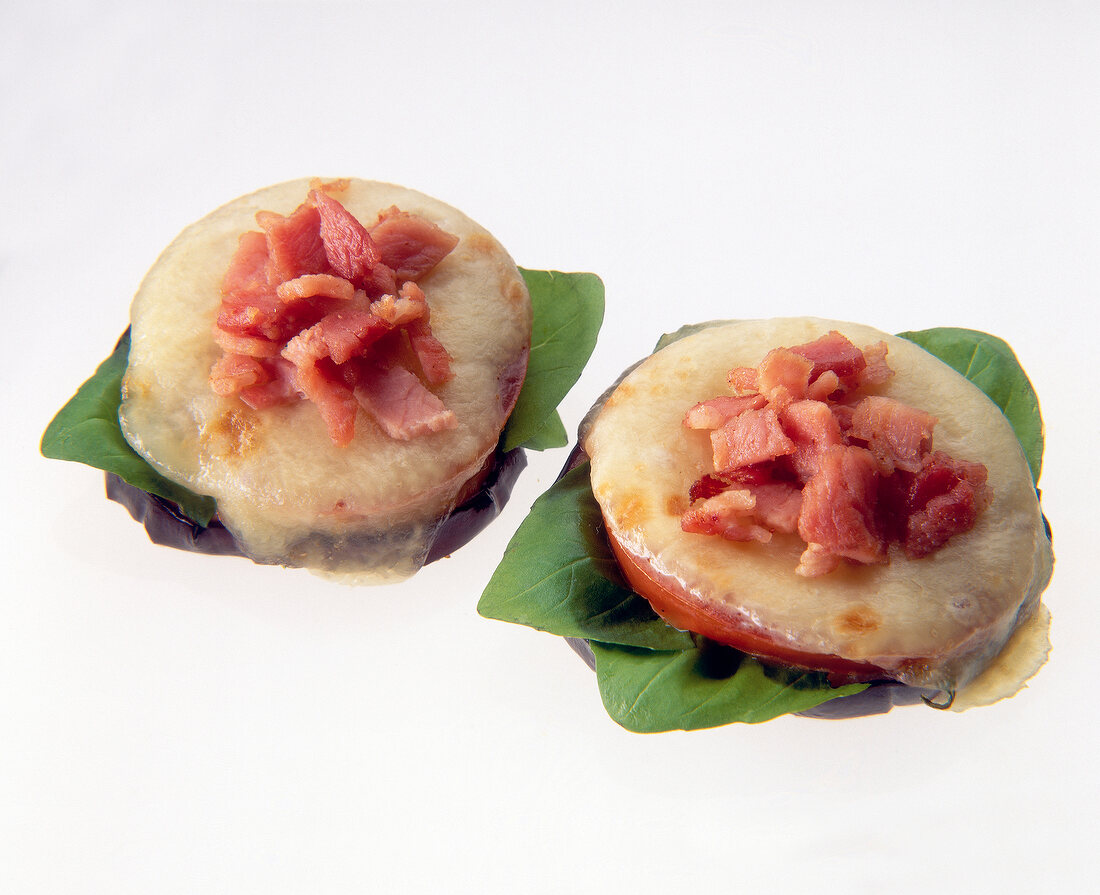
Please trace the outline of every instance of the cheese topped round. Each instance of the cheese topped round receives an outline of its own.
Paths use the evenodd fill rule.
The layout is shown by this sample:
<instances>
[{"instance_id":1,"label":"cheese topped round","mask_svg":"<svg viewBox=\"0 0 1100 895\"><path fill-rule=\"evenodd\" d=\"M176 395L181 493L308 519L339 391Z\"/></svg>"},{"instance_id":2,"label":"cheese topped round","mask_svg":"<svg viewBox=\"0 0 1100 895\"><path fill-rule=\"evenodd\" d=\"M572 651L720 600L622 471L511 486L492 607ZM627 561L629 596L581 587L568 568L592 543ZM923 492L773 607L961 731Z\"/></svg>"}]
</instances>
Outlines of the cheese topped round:
<instances>
[{"instance_id":1,"label":"cheese topped round","mask_svg":"<svg viewBox=\"0 0 1100 895\"><path fill-rule=\"evenodd\" d=\"M593 422L583 445L591 460L591 483L612 540L641 573L673 590L690 612L716 618L775 648L774 655L815 656L871 666L886 676L914 686L955 691L982 671L1023 621L1033 615L1052 570L1052 555L1027 462L1009 421L979 388L914 343L856 324L810 318L782 318L719 324L679 340L648 358L624 378ZM859 347L885 341L893 376L867 390L934 415L934 449L987 467L990 501L970 530L956 534L935 552L914 560L894 543L885 563L842 563L830 573L811 578L795 573L806 545L796 534L777 533L765 543L731 540L684 531L681 524L692 485L715 470L710 433L684 427L685 414L695 405L731 390L726 377L736 367L755 367L772 348L800 346L837 330Z\"/></svg>"},{"instance_id":2,"label":"cheese topped round","mask_svg":"<svg viewBox=\"0 0 1100 895\"><path fill-rule=\"evenodd\" d=\"M431 332L450 356L451 379L427 387L455 417L449 427L408 438L393 438L363 408L355 412L353 438L339 447L315 403L299 399L255 410L235 394L219 395L211 388L211 369L224 353L212 334L222 302L222 283L244 232L257 230L257 212L291 215L305 200L312 183L305 179L273 186L231 202L184 230L159 258L142 282L131 308L131 350L122 388L121 427L130 444L165 476L195 492L215 497L219 518L249 556L260 562L306 567L361 581L397 580L416 571L423 562L437 524L450 512L464 485L479 473L491 454L518 395L530 346L531 308L525 284L510 256L486 230L452 207L428 196L390 184L358 180L342 181L332 192L347 211L367 227L391 206L415 214L459 239L454 249L417 281L429 308Z\"/></svg>"}]
</instances>

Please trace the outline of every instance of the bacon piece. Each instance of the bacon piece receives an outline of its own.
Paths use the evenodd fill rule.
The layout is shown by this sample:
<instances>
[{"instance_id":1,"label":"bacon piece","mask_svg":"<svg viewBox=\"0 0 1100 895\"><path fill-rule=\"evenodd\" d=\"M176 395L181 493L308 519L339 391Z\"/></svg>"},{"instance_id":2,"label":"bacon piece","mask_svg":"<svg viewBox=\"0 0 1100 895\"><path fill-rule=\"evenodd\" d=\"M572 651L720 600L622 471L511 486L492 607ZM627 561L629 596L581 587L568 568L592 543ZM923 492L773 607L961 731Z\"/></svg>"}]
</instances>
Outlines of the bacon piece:
<instances>
[{"instance_id":1,"label":"bacon piece","mask_svg":"<svg viewBox=\"0 0 1100 895\"><path fill-rule=\"evenodd\" d=\"M749 490L755 499L754 517L757 522L771 531L792 534L796 532L801 511L802 497L801 489L792 484L783 482L772 482L750 486Z\"/></svg>"},{"instance_id":2,"label":"bacon piece","mask_svg":"<svg viewBox=\"0 0 1100 895\"><path fill-rule=\"evenodd\" d=\"M867 365L856 378L855 387L862 388L884 384L893 376L894 372L888 365L886 359L888 347L884 340L863 348L863 354Z\"/></svg>"},{"instance_id":3,"label":"bacon piece","mask_svg":"<svg viewBox=\"0 0 1100 895\"><path fill-rule=\"evenodd\" d=\"M453 359L441 343L433 334L430 327L430 312L423 292L418 285L412 282L407 282L402 285L399 300L404 300L414 303L423 309L422 315L410 321L405 327L408 334L411 346L417 357L427 382L432 385L439 385L453 378L451 363Z\"/></svg>"},{"instance_id":4,"label":"bacon piece","mask_svg":"<svg viewBox=\"0 0 1100 895\"><path fill-rule=\"evenodd\" d=\"M794 452L796 446L784 433L775 410L771 406L756 410L748 410L733 418L720 428L711 432L714 468L721 475L741 467L774 459Z\"/></svg>"},{"instance_id":5,"label":"bacon piece","mask_svg":"<svg viewBox=\"0 0 1100 895\"><path fill-rule=\"evenodd\" d=\"M821 401L825 401L835 392L840 388L840 382L839 378L835 372L831 370L826 370L811 383L806 392L806 397L812 400Z\"/></svg>"},{"instance_id":6,"label":"bacon piece","mask_svg":"<svg viewBox=\"0 0 1100 895\"><path fill-rule=\"evenodd\" d=\"M773 403L785 404L792 400L799 400L805 396L814 364L809 360L793 351L780 348L769 351L758 368L758 390Z\"/></svg>"},{"instance_id":7,"label":"bacon piece","mask_svg":"<svg viewBox=\"0 0 1100 895\"><path fill-rule=\"evenodd\" d=\"M243 402L254 409L260 410L283 404L287 404L300 399L302 395L298 390L294 364L282 357L263 361L264 367L270 377L269 381L240 390L239 397Z\"/></svg>"},{"instance_id":8,"label":"bacon piece","mask_svg":"<svg viewBox=\"0 0 1100 895\"><path fill-rule=\"evenodd\" d=\"M772 536L771 532L754 522L752 516L757 501L748 490L727 490L693 505L681 516L681 529L686 532L720 536L728 540L769 542Z\"/></svg>"},{"instance_id":9,"label":"bacon piece","mask_svg":"<svg viewBox=\"0 0 1100 895\"><path fill-rule=\"evenodd\" d=\"M354 434L354 423L357 405L353 392L345 383L336 380L335 371L322 369L321 362L329 358L329 349L321 333L321 325L317 324L292 338L283 350L282 356L295 365L295 378L298 388L307 398L315 403L328 429L331 440L338 446L347 446Z\"/></svg>"},{"instance_id":10,"label":"bacon piece","mask_svg":"<svg viewBox=\"0 0 1100 895\"><path fill-rule=\"evenodd\" d=\"M908 516L903 537L903 547L910 557L924 556L942 547L952 536L969 530L973 527L978 515L988 504L991 498L987 482L988 471L983 464L957 460L942 451L937 451L925 457L921 470L913 479L908 490Z\"/></svg>"},{"instance_id":11,"label":"bacon piece","mask_svg":"<svg viewBox=\"0 0 1100 895\"><path fill-rule=\"evenodd\" d=\"M821 573L823 553L864 563L881 563L886 561L886 544L875 528L874 519L878 485L877 465L869 450L854 446L835 446L822 456L819 472L808 481L802 491L802 505L798 523L799 536L809 545L796 572L809 578Z\"/></svg>"},{"instance_id":12,"label":"bacon piece","mask_svg":"<svg viewBox=\"0 0 1100 895\"><path fill-rule=\"evenodd\" d=\"M320 218L317 209L304 202L289 217L268 211L261 211L256 214L256 220L265 233L269 257L267 276L269 283L274 286L303 275L327 272L328 264L320 232Z\"/></svg>"},{"instance_id":13,"label":"bacon piece","mask_svg":"<svg viewBox=\"0 0 1100 895\"><path fill-rule=\"evenodd\" d=\"M267 240L265 235L258 231L247 231L239 237L237 249L222 279L221 292L224 297L233 299L236 304L245 303L252 294L265 295L270 291L266 272L269 260Z\"/></svg>"},{"instance_id":14,"label":"bacon piece","mask_svg":"<svg viewBox=\"0 0 1100 895\"><path fill-rule=\"evenodd\" d=\"M380 260L372 239L361 223L338 201L319 190L310 190L309 200L315 206L320 222L320 236L328 262L338 275L358 285L364 285L372 269Z\"/></svg>"},{"instance_id":15,"label":"bacon piece","mask_svg":"<svg viewBox=\"0 0 1100 895\"><path fill-rule=\"evenodd\" d=\"M868 396L858 403L853 411L850 437L865 441L878 462L884 474L890 474L896 467L909 472L917 472L921 469L923 456L931 449L932 431L937 421L935 417L890 398L879 396Z\"/></svg>"},{"instance_id":16,"label":"bacon piece","mask_svg":"<svg viewBox=\"0 0 1100 895\"><path fill-rule=\"evenodd\" d=\"M209 378L211 387L216 394L223 396L229 396L246 388L267 382L271 378L264 367L256 358L241 354L225 354L213 365Z\"/></svg>"},{"instance_id":17,"label":"bacon piece","mask_svg":"<svg viewBox=\"0 0 1100 895\"><path fill-rule=\"evenodd\" d=\"M762 394L741 396L721 396L696 404L686 413L683 425L693 429L716 429L746 410L762 408L767 402Z\"/></svg>"},{"instance_id":18,"label":"bacon piece","mask_svg":"<svg viewBox=\"0 0 1100 895\"><path fill-rule=\"evenodd\" d=\"M417 280L436 266L458 243L458 237L446 232L431 222L417 215L391 207L380 214L378 220L369 231L381 261L393 270L398 280Z\"/></svg>"},{"instance_id":19,"label":"bacon piece","mask_svg":"<svg viewBox=\"0 0 1100 895\"><path fill-rule=\"evenodd\" d=\"M866 360L862 351L838 331L834 330L811 342L796 346L789 350L808 359L814 363L809 378L813 381L827 370L833 370L843 384L850 387L855 384L856 378L866 366Z\"/></svg>"},{"instance_id":20,"label":"bacon piece","mask_svg":"<svg viewBox=\"0 0 1100 895\"><path fill-rule=\"evenodd\" d=\"M370 310L359 308L351 308L333 312L325 316L316 326L319 336L325 347L328 356L337 365L345 363L353 357L363 356L367 347L392 330L388 323L375 315Z\"/></svg>"},{"instance_id":21,"label":"bacon piece","mask_svg":"<svg viewBox=\"0 0 1100 895\"><path fill-rule=\"evenodd\" d=\"M732 390L739 394L753 393L758 391L758 372L756 368L752 367L739 367L731 370L728 375L727 380Z\"/></svg>"},{"instance_id":22,"label":"bacon piece","mask_svg":"<svg viewBox=\"0 0 1100 895\"><path fill-rule=\"evenodd\" d=\"M229 332L216 324L212 329L214 341L228 354L240 354L260 358L274 358L280 355L282 348L281 344L261 337L244 335Z\"/></svg>"},{"instance_id":23,"label":"bacon piece","mask_svg":"<svg viewBox=\"0 0 1100 895\"><path fill-rule=\"evenodd\" d=\"M689 498L692 503L712 497L726 490L731 484L729 480L715 475L708 474L695 481L689 490Z\"/></svg>"},{"instance_id":24,"label":"bacon piece","mask_svg":"<svg viewBox=\"0 0 1100 895\"><path fill-rule=\"evenodd\" d=\"M430 433L456 428L458 424L455 414L445 406L441 400L425 388L414 374L399 366L384 369L375 365L362 379L361 383L354 391L355 398L390 437L405 440Z\"/></svg>"},{"instance_id":25,"label":"bacon piece","mask_svg":"<svg viewBox=\"0 0 1100 895\"><path fill-rule=\"evenodd\" d=\"M319 296L349 301L354 297L355 287L349 280L329 274L307 274L278 284L275 295L282 301L287 303Z\"/></svg>"},{"instance_id":26,"label":"bacon piece","mask_svg":"<svg viewBox=\"0 0 1100 895\"><path fill-rule=\"evenodd\" d=\"M843 443L840 426L830 407L821 401L804 400L789 405L780 415L780 421L785 433L796 446L790 457L795 470L803 484L818 472L821 457L830 447Z\"/></svg>"}]
</instances>

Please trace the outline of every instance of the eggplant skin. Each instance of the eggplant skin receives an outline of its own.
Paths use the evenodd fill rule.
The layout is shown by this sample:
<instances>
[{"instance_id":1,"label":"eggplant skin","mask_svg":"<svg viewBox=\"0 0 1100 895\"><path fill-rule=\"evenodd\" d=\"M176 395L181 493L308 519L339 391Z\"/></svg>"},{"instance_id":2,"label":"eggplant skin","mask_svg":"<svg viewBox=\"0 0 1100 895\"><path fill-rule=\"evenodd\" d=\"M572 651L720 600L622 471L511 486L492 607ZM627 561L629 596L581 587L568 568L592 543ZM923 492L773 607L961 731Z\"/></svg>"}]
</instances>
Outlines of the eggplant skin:
<instances>
[{"instance_id":1,"label":"eggplant skin","mask_svg":"<svg viewBox=\"0 0 1100 895\"><path fill-rule=\"evenodd\" d=\"M151 541L156 544L195 553L245 557L235 537L215 518L206 528L188 518L175 503L137 488L111 473L105 473L106 496L125 507L132 517L144 526ZM498 516L510 497L518 477L528 463L522 447L506 452L498 451L495 457L496 462L479 489L450 513L437 529L425 563L430 563L447 556L471 540Z\"/></svg>"}]
</instances>

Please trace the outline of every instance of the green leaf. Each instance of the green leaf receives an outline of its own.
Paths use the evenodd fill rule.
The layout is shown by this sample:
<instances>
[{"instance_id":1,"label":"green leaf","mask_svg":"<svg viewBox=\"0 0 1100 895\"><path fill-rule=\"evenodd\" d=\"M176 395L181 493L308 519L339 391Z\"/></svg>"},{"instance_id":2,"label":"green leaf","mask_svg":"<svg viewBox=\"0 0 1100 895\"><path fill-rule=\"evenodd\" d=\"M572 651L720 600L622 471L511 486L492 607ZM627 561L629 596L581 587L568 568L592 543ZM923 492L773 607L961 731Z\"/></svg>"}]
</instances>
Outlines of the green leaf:
<instances>
[{"instance_id":1,"label":"green leaf","mask_svg":"<svg viewBox=\"0 0 1100 895\"><path fill-rule=\"evenodd\" d=\"M956 328L935 328L926 330L898 333L900 337L916 343L960 373L980 388L1002 411L1013 427L1026 455L1034 482L1038 482L1041 470L1044 443L1043 428L1037 396L1029 379L1008 344L994 336L973 330Z\"/></svg>"},{"instance_id":2,"label":"green leaf","mask_svg":"<svg viewBox=\"0 0 1100 895\"><path fill-rule=\"evenodd\" d=\"M806 710L837 697L850 695L866 689L867 683L831 688L822 673L768 668L742 652L701 639L700 646L678 651L657 651L592 642L599 688L605 708L615 721L630 731L644 733L707 728L736 722L759 723L784 714Z\"/></svg>"},{"instance_id":3,"label":"green leaf","mask_svg":"<svg viewBox=\"0 0 1100 895\"><path fill-rule=\"evenodd\" d=\"M569 442L569 437L559 413L555 410L542 427L524 443L523 448L534 450L542 450L566 446Z\"/></svg>"},{"instance_id":4,"label":"green leaf","mask_svg":"<svg viewBox=\"0 0 1100 895\"><path fill-rule=\"evenodd\" d=\"M216 511L215 501L210 497L197 495L165 478L132 449L122 434L118 420L121 380L127 364L130 343L128 332L113 352L52 420L42 438L40 451L48 458L80 462L117 475L130 484L178 504L190 518L201 525L207 525Z\"/></svg>"},{"instance_id":5,"label":"green leaf","mask_svg":"<svg viewBox=\"0 0 1100 895\"><path fill-rule=\"evenodd\" d=\"M531 297L533 312L532 343L526 378L516 405L505 429L504 450L521 446L539 448L540 437L559 404L578 379L594 348L604 314L604 289L599 277L589 273L567 273L521 269Z\"/></svg>"},{"instance_id":6,"label":"green leaf","mask_svg":"<svg viewBox=\"0 0 1100 895\"><path fill-rule=\"evenodd\" d=\"M570 471L535 502L530 512L513 537L478 604L478 612L485 617L520 624L561 636L576 637L665 650L692 647L692 637L667 625L654 612L647 601L633 593L623 581L604 534L602 518L589 483L588 463Z\"/></svg>"}]
</instances>

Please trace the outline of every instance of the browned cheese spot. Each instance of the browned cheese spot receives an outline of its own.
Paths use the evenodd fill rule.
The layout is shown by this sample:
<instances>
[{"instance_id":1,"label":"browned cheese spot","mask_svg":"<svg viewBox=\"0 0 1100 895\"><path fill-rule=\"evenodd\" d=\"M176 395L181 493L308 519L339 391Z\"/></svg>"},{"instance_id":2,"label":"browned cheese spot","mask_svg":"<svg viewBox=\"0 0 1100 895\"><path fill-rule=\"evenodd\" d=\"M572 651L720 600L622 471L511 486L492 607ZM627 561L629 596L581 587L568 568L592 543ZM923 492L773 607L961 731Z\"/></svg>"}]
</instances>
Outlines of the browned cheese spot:
<instances>
[{"instance_id":1,"label":"browned cheese spot","mask_svg":"<svg viewBox=\"0 0 1100 895\"><path fill-rule=\"evenodd\" d=\"M497 243L493 238L485 234L475 233L466 238L465 243L465 248L470 252L474 254L481 254L494 255L497 249Z\"/></svg>"},{"instance_id":2,"label":"browned cheese spot","mask_svg":"<svg viewBox=\"0 0 1100 895\"><path fill-rule=\"evenodd\" d=\"M615 514L619 527L626 529L631 529L640 525L645 519L647 515L647 506L644 498L638 491L626 495L615 509Z\"/></svg>"},{"instance_id":3,"label":"browned cheese spot","mask_svg":"<svg viewBox=\"0 0 1100 895\"><path fill-rule=\"evenodd\" d=\"M200 439L203 452L206 456L227 459L246 456L256 447L258 440L258 424L254 415L247 410L236 408L227 411L204 428Z\"/></svg>"},{"instance_id":4,"label":"browned cheese spot","mask_svg":"<svg viewBox=\"0 0 1100 895\"><path fill-rule=\"evenodd\" d=\"M871 633L877 630L881 624L881 618L875 610L865 605L857 605L849 608L834 620L834 626L838 633L851 636L859 636Z\"/></svg>"},{"instance_id":5,"label":"browned cheese spot","mask_svg":"<svg viewBox=\"0 0 1100 895\"><path fill-rule=\"evenodd\" d=\"M666 511L670 516L677 517L681 517L691 505L686 496L674 493L668 496L666 500Z\"/></svg>"}]
</instances>

